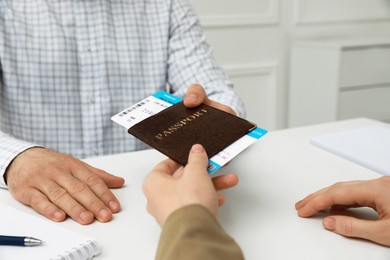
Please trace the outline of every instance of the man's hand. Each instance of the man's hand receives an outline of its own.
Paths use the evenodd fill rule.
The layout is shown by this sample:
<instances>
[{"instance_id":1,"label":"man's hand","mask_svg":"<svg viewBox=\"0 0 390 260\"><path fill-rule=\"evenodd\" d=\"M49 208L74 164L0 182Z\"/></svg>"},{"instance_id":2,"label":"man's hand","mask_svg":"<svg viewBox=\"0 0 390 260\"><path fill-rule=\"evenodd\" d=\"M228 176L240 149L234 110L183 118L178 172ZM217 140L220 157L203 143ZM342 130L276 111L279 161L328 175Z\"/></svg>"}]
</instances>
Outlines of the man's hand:
<instances>
[{"instance_id":1,"label":"man's hand","mask_svg":"<svg viewBox=\"0 0 390 260\"><path fill-rule=\"evenodd\" d=\"M121 187L124 183L124 179L119 177L114 176L93 167L71 156L59 153L42 148L32 148L25 151L15 158L8 168L5 177L11 194L19 201L30 206L43 215L54 221L63 221L67 215L81 224L90 224L96 219L101 222L106 222L112 220L112 214L120 211L120 203L109 189Z\"/></svg>"},{"instance_id":2,"label":"man's hand","mask_svg":"<svg viewBox=\"0 0 390 260\"><path fill-rule=\"evenodd\" d=\"M189 108L196 107L202 104L203 103L205 104L219 109L234 115L236 115L236 113L230 107L217 102L209 99L206 94L202 86L197 84L192 84L188 89L186 93L186 95L183 101L184 105Z\"/></svg>"},{"instance_id":3,"label":"man's hand","mask_svg":"<svg viewBox=\"0 0 390 260\"><path fill-rule=\"evenodd\" d=\"M327 229L336 233L349 237L355 237L370 240L383 245L390 246L390 177L386 176L378 179L363 181L356 181L337 183L329 187L320 190L308 196L301 201L297 202L295 206L298 211L298 215L302 217L309 217L314 215L319 211L327 209L331 207L339 209L344 209L356 207L368 207L372 208L378 213L379 219L374 221L370 220L364 220L346 216L328 216L323 219L323 226Z\"/></svg>"},{"instance_id":4,"label":"man's hand","mask_svg":"<svg viewBox=\"0 0 390 260\"><path fill-rule=\"evenodd\" d=\"M237 176L233 174L215 177L211 179L207 171L208 160L207 155L204 149L201 145L197 144L192 147L190 153L188 163L184 168L170 159L160 162L145 179L143 186L143 190L147 199L147 209L150 214L155 217L156 221L163 226L168 216L176 210L187 205L194 204L200 204L207 208L216 216L218 207L224 203L224 199L223 195L217 193L217 191L235 186L238 182Z\"/></svg>"}]
</instances>

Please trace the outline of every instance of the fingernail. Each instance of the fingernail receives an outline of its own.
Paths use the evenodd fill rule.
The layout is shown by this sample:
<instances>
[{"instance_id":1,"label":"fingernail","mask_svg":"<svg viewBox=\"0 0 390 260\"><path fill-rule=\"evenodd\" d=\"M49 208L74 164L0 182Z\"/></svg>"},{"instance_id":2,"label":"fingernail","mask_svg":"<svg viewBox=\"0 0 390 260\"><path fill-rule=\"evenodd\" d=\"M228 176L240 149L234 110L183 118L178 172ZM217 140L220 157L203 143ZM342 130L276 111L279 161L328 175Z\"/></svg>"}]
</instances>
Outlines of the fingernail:
<instances>
[{"instance_id":1,"label":"fingernail","mask_svg":"<svg viewBox=\"0 0 390 260\"><path fill-rule=\"evenodd\" d=\"M333 231L335 228L335 219L331 217L326 217L328 218L324 218L323 223L323 225L325 229Z\"/></svg>"},{"instance_id":2,"label":"fingernail","mask_svg":"<svg viewBox=\"0 0 390 260\"><path fill-rule=\"evenodd\" d=\"M54 218L58 221L62 221L64 217L64 214L60 211L56 211L54 214Z\"/></svg>"},{"instance_id":3,"label":"fingernail","mask_svg":"<svg viewBox=\"0 0 390 260\"><path fill-rule=\"evenodd\" d=\"M115 201L110 201L108 205L111 210L115 212L119 210L119 204Z\"/></svg>"},{"instance_id":4,"label":"fingernail","mask_svg":"<svg viewBox=\"0 0 390 260\"><path fill-rule=\"evenodd\" d=\"M110 218L110 214L112 214L106 209L101 209L99 212L99 216L103 219L105 220L106 219Z\"/></svg>"},{"instance_id":5,"label":"fingernail","mask_svg":"<svg viewBox=\"0 0 390 260\"><path fill-rule=\"evenodd\" d=\"M192 93L187 93L185 98L187 101L192 100L190 101L197 102L198 100L198 96L196 94Z\"/></svg>"},{"instance_id":6,"label":"fingernail","mask_svg":"<svg viewBox=\"0 0 390 260\"><path fill-rule=\"evenodd\" d=\"M203 153L204 151L204 150L203 146L199 144L194 144L196 145L193 145L191 149L191 153Z\"/></svg>"},{"instance_id":7,"label":"fingernail","mask_svg":"<svg viewBox=\"0 0 390 260\"><path fill-rule=\"evenodd\" d=\"M302 206L301 205L301 201L303 200L296 202L295 205L296 210L299 210Z\"/></svg>"},{"instance_id":8,"label":"fingernail","mask_svg":"<svg viewBox=\"0 0 390 260\"><path fill-rule=\"evenodd\" d=\"M85 221L89 221L90 220L90 216L91 216L89 212L83 211L80 213L80 216L81 220Z\"/></svg>"}]
</instances>

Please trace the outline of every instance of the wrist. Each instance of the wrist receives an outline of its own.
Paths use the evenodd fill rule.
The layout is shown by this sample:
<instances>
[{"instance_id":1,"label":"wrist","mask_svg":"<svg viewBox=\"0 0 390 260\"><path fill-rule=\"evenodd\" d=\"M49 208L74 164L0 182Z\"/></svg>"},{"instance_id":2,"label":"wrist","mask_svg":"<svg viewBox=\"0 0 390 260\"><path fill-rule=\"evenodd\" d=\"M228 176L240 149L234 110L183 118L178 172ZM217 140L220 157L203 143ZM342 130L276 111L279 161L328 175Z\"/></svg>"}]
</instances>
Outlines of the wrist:
<instances>
[{"instance_id":1,"label":"wrist","mask_svg":"<svg viewBox=\"0 0 390 260\"><path fill-rule=\"evenodd\" d=\"M190 215L192 214L191 212L207 211L209 213L208 214L212 215L214 219L216 219L216 215L207 207L201 204L197 203L192 203L194 204L189 204L176 209L169 214L165 219L165 220L160 223L160 226L163 227L167 222L171 222L173 220L171 219L176 219L180 216L186 215ZM191 216L196 218L196 216L195 215Z\"/></svg>"},{"instance_id":2,"label":"wrist","mask_svg":"<svg viewBox=\"0 0 390 260\"><path fill-rule=\"evenodd\" d=\"M32 147L30 147L22 151L13 158L7 167L4 173L3 178L6 185L8 185L8 178L11 174L12 176L12 172L16 171L19 165L22 164L23 164L23 158L26 154L31 152L36 149L45 149L44 147L34 146Z\"/></svg>"}]
</instances>

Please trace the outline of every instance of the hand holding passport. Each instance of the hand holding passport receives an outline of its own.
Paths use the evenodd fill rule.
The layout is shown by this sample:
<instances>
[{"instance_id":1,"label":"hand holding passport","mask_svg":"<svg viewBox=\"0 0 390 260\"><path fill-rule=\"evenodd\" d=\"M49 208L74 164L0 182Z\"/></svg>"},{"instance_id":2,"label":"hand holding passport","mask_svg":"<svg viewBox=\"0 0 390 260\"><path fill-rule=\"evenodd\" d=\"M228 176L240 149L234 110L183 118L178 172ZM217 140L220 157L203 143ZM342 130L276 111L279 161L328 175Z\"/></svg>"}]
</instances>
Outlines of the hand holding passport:
<instances>
[{"instance_id":1,"label":"hand holding passport","mask_svg":"<svg viewBox=\"0 0 390 260\"><path fill-rule=\"evenodd\" d=\"M204 147L209 157L210 158L215 155L250 131L256 128L256 125L243 119L207 105L203 104L195 108L186 108L182 101L144 120L128 129L129 133L167 156L182 165L187 165L188 154L193 144L199 143Z\"/></svg>"},{"instance_id":2,"label":"hand holding passport","mask_svg":"<svg viewBox=\"0 0 390 260\"><path fill-rule=\"evenodd\" d=\"M212 158L234 143L237 147L238 153L240 152L252 143L239 145L237 141L253 131L257 130L258 139L267 132L263 129L257 128L255 124L236 116L210 106L203 104L195 108L187 108L179 98L165 92L159 92L149 101L146 99L122 112L113 117L112 120L127 128L129 133L153 148L161 152L181 165L187 165L188 154L193 144L199 143L204 147L209 157ZM145 106L149 106L148 111L156 110L154 104L168 102L163 108L158 108L154 115L139 115L140 110L139 107ZM133 118L126 121L119 117L126 117ZM221 163L217 162L218 169L222 166ZM177 100L170 100L171 96ZM241 143L249 143L245 140ZM133 111L138 110L138 113ZM134 114L130 117L129 114ZM134 121L135 118L139 119Z\"/></svg>"}]
</instances>

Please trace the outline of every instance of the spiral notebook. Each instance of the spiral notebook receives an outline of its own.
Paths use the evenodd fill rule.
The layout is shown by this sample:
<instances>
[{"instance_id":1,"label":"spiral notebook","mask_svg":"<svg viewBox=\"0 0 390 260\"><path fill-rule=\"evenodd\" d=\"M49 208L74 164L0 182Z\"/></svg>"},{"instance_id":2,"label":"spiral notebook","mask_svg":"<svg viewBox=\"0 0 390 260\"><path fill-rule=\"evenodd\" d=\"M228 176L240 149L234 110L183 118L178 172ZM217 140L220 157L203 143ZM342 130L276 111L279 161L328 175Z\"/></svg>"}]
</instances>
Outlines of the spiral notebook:
<instances>
[{"instance_id":1,"label":"spiral notebook","mask_svg":"<svg viewBox=\"0 0 390 260\"><path fill-rule=\"evenodd\" d=\"M6 246L0 246L0 260L7 260L24 259L41 260L80 260L91 259L101 252L95 239L88 237L61 227L60 223L56 223L34 216L11 207L0 202L0 235L23 236L29 236L44 240L44 245L32 247Z\"/></svg>"}]
</instances>

